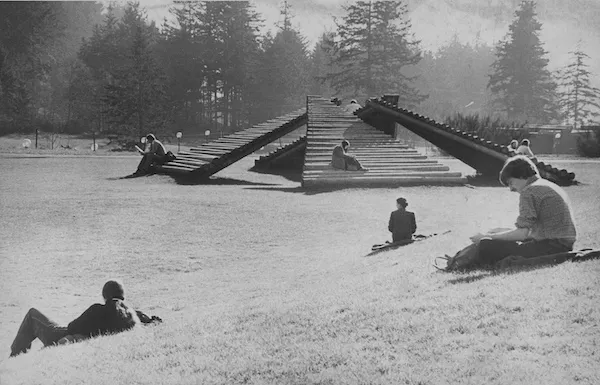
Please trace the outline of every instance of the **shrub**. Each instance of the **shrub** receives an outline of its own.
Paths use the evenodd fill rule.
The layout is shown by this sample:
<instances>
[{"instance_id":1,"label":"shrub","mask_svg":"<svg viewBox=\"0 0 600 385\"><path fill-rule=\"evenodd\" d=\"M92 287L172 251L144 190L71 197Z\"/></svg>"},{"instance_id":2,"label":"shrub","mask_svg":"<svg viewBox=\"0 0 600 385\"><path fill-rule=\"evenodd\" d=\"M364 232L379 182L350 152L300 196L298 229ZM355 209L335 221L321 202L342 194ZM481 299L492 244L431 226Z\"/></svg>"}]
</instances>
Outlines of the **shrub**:
<instances>
[{"instance_id":1,"label":"shrub","mask_svg":"<svg viewBox=\"0 0 600 385\"><path fill-rule=\"evenodd\" d=\"M594 127L589 131L584 134L577 139L577 148L578 152L581 156L588 157L600 157L600 127Z\"/></svg>"},{"instance_id":2,"label":"shrub","mask_svg":"<svg viewBox=\"0 0 600 385\"><path fill-rule=\"evenodd\" d=\"M524 129L525 123L509 122L503 121L499 118L493 118L489 116L481 117L477 114L469 115L465 115L457 113L452 116L446 118L444 122L454 128L470 132L480 137L498 144L507 145L510 141L514 139L520 142L521 140L529 137L528 131Z\"/></svg>"}]
</instances>

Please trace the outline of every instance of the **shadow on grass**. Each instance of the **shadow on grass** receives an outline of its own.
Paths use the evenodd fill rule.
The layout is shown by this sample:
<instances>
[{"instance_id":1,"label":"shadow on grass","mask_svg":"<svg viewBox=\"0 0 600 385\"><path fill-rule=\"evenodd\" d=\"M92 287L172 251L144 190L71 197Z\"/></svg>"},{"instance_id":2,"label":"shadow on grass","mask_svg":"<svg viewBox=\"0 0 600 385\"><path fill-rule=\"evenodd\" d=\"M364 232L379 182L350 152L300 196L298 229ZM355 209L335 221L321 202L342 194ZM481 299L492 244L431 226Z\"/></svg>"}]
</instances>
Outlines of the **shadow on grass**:
<instances>
[{"instance_id":1,"label":"shadow on grass","mask_svg":"<svg viewBox=\"0 0 600 385\"><path fill-rule=\"evenodd\" d=\"M487 278L491 277L516 274L549 268L555 267L563 263L532 265L518 266L485 270L473 270L468 272L464 272L463 274L477 272L477 275L467 275L448 280L449 285L459 284L475 282ZM457 272L458 274L462 273Z\"/></svg>"},{"instance_id":2,"label":"shadow on grass","mask_svg":"<svg viewBox=\"0 0 600 385\"><path fill-rule=\"evenodd\" d=\"M176 183L180 185L239 185L262 186L279 186L278 184L274 183L255 182L251 181L232 178L216 177L212 177L208 179L198 180L187 178L179 178L175 176L171 176Z\"/></svg>"},{"instance_id":3,"label":"shadow on grass","mask_svg":"<svg viewBox=\"0 0 600 385\"><path fill-rule=\"evenodd\" d=\"M253 173L260 174L275 175L280 176L290 181L296 182L300 183L302 178L302 170L268 170L256 169L253 167L248 170Z\"/></svg>"},{"instance_id":4,"label":"shadow on grass","mask_svg":"<svg viewBox=\"0 0 600 385\"><path fill-rule=\"evenodd\" d=\"M290 193L298 193L308 195L316 195L324 193L328 193L340 190L340 188L321 188L317 189L313 188L308 189L304 187L300 186L290 186L288 187L282 186L278 187L250 187L247 189L257 190L274 191L278 191Z\"/></svg>"},{"instance_id":5,"label":"shadow on grass","mask_svg":"<svg viewBox=\"0 0 600 385\"><path fill-rule=\"evenodd\" d=\"M165 175L171 178L176 183L180 185L239 185L262 186L279 186L279 184L273 183L256 182L231 178L217 177L213 177L206 179L197 179L186 177L180 177L173 175ZM110 177L105 179L113 181L115 180L149 178L156 175L164 175L164 174L149 173L151 174L147 174L138 176L130 175L119 177Z\"/></svg>"}]
</instances>

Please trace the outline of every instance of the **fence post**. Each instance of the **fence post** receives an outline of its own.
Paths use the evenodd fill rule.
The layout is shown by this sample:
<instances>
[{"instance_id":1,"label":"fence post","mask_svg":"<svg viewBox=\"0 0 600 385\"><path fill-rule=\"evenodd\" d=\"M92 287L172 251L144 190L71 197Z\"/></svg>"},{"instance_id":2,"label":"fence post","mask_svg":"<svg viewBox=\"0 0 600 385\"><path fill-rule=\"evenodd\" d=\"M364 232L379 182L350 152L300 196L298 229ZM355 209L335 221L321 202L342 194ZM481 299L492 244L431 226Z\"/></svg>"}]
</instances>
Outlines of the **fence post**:
<instances>
[{"instance_id":1,"label":"fence post","mask_svg":"<svg viewBox=\"0 0 600 385\"><path fill-rule=\"evenodd\" d=\"M35 133L35 147L37 150L38 146L38 128L36 128Z\"/></svg>"}]
</instances>

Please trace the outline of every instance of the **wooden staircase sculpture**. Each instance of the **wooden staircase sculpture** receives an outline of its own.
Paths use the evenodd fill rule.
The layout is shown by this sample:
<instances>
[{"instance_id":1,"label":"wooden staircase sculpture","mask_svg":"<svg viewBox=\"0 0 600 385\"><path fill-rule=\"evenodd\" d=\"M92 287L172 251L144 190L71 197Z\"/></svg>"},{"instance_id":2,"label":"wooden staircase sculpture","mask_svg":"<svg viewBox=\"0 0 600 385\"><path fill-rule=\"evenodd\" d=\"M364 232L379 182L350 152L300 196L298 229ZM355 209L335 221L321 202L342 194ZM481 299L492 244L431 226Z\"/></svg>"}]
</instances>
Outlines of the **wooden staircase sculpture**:
<instances>
[{"instance_id":1,"label":"wooden staircase sculpture","mask_svg":"<svg viewBox=\"0 0 600 385\"><path fill-rule=\"evenodd\" d=\"M257 171L279 170L284 169L291 170L296 169L301 170L304 162L304 156L306 148L306 135L299 136L299 138L292 142L280 147L266 155L261 156L255 160L255 166L250 170Z\"/></svg>"},{"instance_id":2,"label":"wooden staircase sculpture","mask_svg":"<svg viewBox=\"0 0 600 385\"><path fill-rule=\"evenodd\" d=\"M448 167L431 160L388 135L363 122L357 117L326 99L316 96L308 96L307 101L307 110L308 116L306 146L304 166L302 174L302 186L307 187L334 186L362 186L428 184L465 184L467 179L458 172L450 172ZM333 148L345 139L350 141L350 154L354 154L368 171L348 171L335 169L330 165Z\"/></svg>"},{"instance_id":3,"label":"wooden staircase sculpture","mask_svg":"<svg viewBox=\"0 0 600 385\"><path fill-rule=\"evenodd\" d=\"M385 131L390 122L395 122L440 148L447 153L474 168L482 175L496 179L506 160L510 155L507 147L481 138L471 133L453 128L446 124L441 124L427 117L406 109L400 108L384 99L372 99L367 102L365 107L355 113L363 120ZM542 162L536 162L537 166L542 177L564 186L578 183L575 180L575 174L564 169L560 170Z\"/></svg>"},{"instance_id":4,"label":"wooden staircase sculpture","mask_svg":"<svg viewBox=\"0 0 600 385\"><path fill-rule=\"evenodd\" d=\"M194 181L200 182L209 178L210 176L270 143L306 124L307 115L303 108L294 112L268 121L223 137L215 141L203 144L196 148L192 148L188 151L181 151L176 155L177 159L166 163L157 168L157 172L164 173Z\"/></svg>"}]
</instances>

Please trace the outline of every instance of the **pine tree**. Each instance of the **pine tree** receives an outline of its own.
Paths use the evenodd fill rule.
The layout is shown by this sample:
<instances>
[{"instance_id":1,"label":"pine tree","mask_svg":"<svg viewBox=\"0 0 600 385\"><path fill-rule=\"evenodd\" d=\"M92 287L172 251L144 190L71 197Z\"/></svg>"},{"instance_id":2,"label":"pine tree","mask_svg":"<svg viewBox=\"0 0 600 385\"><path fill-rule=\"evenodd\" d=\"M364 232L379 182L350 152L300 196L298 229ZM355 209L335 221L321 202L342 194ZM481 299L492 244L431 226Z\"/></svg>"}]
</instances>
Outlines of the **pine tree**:
<instances>
[{"instance_id":1,"label":"pine tree","mask_svg":"<svg viewBox=\"0 0 600 385\"><path fill-rule=\"evenodd\" d=\"M591 58L579 49L569 53L573 55L573 61L558 71L559 83L562 89L559 93L560 97L560 106L566 120L576 128L591 122L600 115L600 89L590 85L590 71L586 70L589 66L584 61Z\"/></svg>"},{"instance_id":2,"label":"pine tree","mask_svg":"<svg viewBox=\"0 0 600 385\"><path fill-rule=\"evenodd\" d=\"M309 55L306 43L300 33L291 27L291 21L290 8L286 6L283 13L284 21L280 29L272 39L269 34L263 42L264 52L261 58L260 70L257 75L260 80L254 92L260 99L260 103L257 107L263 120L298 109L306 103L306 95L309 87L310 71Z\"/></svg>"},{"instance_id":3,"label":"pine tree","mask_svg":"<svg viewBox=\"0 0 600 385\"><path fill-rule=\"evenodd\" d=\"M165 78L162 69L158 66L152 49L158 38L158 31L153 23L148 25L145 17L138 4L130 3L126 9L123 17L118 26L120 60L117 65L113 67L110 73L111 78L109 83L105 86L106 92L103 99L106 103L107 113L112 122L119 127L121 133L140 137L150 131L157 133L164 132L165 126L169 118L170 107L165 97Z\"/></svg>"},{"instance_id":4,"label":"pine tree","mask_svg":"<svg viewBox=\"0 0 600 385\"><path fill-rule=\"evenodd\" d=\"M324 33L316 44L310 56L310 80L309 93L312 95L318 95L327 96L332 95L336 92L331 85L331 81L327 77L332 59L327 48L329 43L333 37L328 33Z\"/></svg>"},{"instance_id":5,"label":"pine tree","mask_svg":"<svg viewBox=\"0 0 600 385\"><path fill-rule=\"evenodd\" d=\"M515 19L509 27L509 31L505 39L496 46L496 59L492 66L493 72L490 76L488 85L495 97L495 101L500 110L505 112L508 119L533 122L546 122L556 116L556 109L555 94L556 84L547 68L548 60L544 56L548 53L543 48L539 36L542 25L536 18L535 7L535 2L530 0L523 0L515 14Z\"/></svg>"},{"instance_id":6,"label":"pine tree","mask_svg":"<svg viewBox=\"0 0 600 385\"><path fill-rule=\"evenodd\" d=\"M331 43L332 65L340 70L333 70L328 76L334 88L340 93L351 93L355 95L376 96L386 93L399 93L401 104L412 106L425 99L412 84L416 77L406 75L406 67L419 63L421 56L417 41L413 39L410 33L411 24L407 16L407 6L404 2L380 1L359 1L343 8L346 12L342 23L337 23L337 32L335 40Z\"/></svg>"},{"instance_id":7,"label":"pine tree","mask_svg":"<svg viewBox=\"0 0 600 385\"><path fill-rule=\"evenodd\" d=\"M434 118L442 120L451 115L458 112L465 113L488 113L488 107L487 102L490 97L487 87L489 66L494 62L493 48L479 42L473 45L466 43L461 43L456 36L449 43L441 47L435 52L425 52L422 59L417 66L419 77L417 84L420 90L428 94L429 98L419 105L419 111Z\"/></svg>"}]
</instances>

